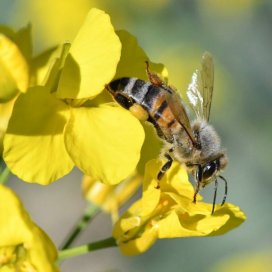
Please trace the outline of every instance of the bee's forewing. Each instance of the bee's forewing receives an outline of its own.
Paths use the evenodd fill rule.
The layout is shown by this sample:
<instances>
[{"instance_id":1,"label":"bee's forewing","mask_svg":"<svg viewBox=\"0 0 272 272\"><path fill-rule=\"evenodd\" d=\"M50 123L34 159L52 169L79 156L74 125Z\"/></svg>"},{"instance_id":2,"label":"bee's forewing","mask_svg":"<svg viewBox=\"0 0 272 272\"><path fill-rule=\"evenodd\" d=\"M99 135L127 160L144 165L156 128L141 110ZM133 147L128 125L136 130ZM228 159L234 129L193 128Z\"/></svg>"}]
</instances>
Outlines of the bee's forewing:
<instances>
[{"instance_id":1,"label":"bee's forewing","mask_svg":"<svg viewBox=\"0 0 272 272\"><path fill-rule=\"evenodd\" d=\"M197 117L203 118L203 97L200 91L202 89L202 85L201 74L199 70L197 70L193 73L191 81L189 85L186 93L192 108L195 113Z\"/></svg>"},{"instance_id":2,"label":"bee's forewing","mask_svg":"<svg viewBox=\"0 0 272 272\"><path fill-rule=\"evenodd\" d=\"M213 59L211 54L207 52L205 52L202 57L202 67L201 71L202 85L203 105L203 113L205 120L209 120L213 93L214 83L214 68Z\"/></svg>"},{"instance_id":3,"label":"bee's forewing","mask_svg":"<svg viewBox=\"0 0 272 272\"><path fill-rule=\"evenodd\" d=\"M188 87L187 96L197 117L203 118L208 121L209 120L212 98L213 93L214 77L214 69L213 60L211 54L207 52L205 52L202 57L201 69L194 72L192 78L191 82Z\"/></svg>"},{"instance_id":4,"label":"bee's forewing","mask_svg":"<svg viewBox=\"0 0 272 272\"><path fill-rule=\"evenodd\" d=\"M166 100L171 110L171 111L175 117L175 119L179 122L186 132L191 140L193 144L197 144L193 133L187 113L180 97L176 92L171 93L173 94L165 94L166 98Z\"/></svg>"}]
</instances>

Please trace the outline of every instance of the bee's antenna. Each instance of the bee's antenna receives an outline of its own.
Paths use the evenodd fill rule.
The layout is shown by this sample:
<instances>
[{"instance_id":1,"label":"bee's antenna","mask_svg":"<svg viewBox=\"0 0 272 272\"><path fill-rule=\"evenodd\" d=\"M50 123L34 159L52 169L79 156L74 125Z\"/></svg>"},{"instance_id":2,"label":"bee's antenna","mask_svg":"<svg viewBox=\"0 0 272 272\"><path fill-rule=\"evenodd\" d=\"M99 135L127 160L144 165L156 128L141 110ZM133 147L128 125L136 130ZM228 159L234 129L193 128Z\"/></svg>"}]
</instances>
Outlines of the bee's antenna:
<instances>
[{"instance_id":1,"label":"bee's antenna","mask_svg":"<svg viewBox=\"0 0 272 272\"><path fill-rule=\"evenodd\" d=\"M228 186L227 181L224 177L220 175L219 177L225 182L225 191L222 203L221 202L221 206L223 206L226 200L228 191Z\"/></svg>"},{"instance_id":2,"label":"bee's antenna","mask_svg":"<svg viewBox=\"0 0 272 272\"><path fill-rule=\"evenodd\" d=\"M215 213L214 212L216 200L217 192L218 183L216 178L215 180L214 190L214 194L213 203L212 210L211 214Z\"/></svg>"}]
</instances>

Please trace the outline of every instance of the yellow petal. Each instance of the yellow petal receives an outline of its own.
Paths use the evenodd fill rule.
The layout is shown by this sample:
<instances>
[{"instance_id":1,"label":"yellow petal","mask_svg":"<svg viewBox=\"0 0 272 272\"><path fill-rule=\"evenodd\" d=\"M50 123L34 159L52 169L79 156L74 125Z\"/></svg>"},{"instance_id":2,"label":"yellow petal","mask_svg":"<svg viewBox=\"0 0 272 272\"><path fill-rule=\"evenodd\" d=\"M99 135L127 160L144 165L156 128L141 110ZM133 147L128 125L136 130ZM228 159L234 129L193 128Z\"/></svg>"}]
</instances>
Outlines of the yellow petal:
<instances>
[{"instance_id":1,"label":"yellow petal","mask_svg":"<svg viewBox=\"0 0 272 272\"><path fill-rule=\"evenodd\" d=\"M142 124L145 131L145 139L141 152L141 158L137 167L138 170L143 176L144 172L146 163L151 160L159 157L161 150L162 146L162 142L156 134L156 132L153 126L153 125L150 124L146 122Z\"/></svg>"},{"instance_id":2,"label":"yellow petal","mask_svg":"<svg viewBox=\"0 0 272 272\"><path fill-rule=\"evenodd\" d=\"M34 80L32 80L31 84L34 85L45 85L45 78L47 74L52 62L53 56L55 56L57 52L57 47L52 47L48 49L47 49L32 59L31 62L32 74L34 74Z\"/></svg>"},{"instance_id":3,"label":"yellow petal","mask_svg":"<svg viewBox=\"0 0 272 272\"><path fill-rule=\"evenodd\" d=\"M157 223L159 231L159 238L167 238L184 237L197 236L200 234L195 229L191 229L186 226L187 225L183 226L183 218L179 219L179 217L173 209L170 213L161 220L160 219Z\"/></svg>"},{"instance_id":4,"label":"yellow petal","mask_svg":"<svg viewBox=\"0 0 272 272\"><path fill-rule=\"evenodd\" d=\"M57 256L57 250L50 239L31 219L20 201L12 191L0 184L0 197L2 201L0 203L0 249L0 265L5 264L11 269L6 271L24 271L23 268L29 267L29 269L25 271L41 271L48 272L59 271L55 265L55 263ZM9 255L5 255L8 251ZM31 270L30 268L35 269L36 270Z\"/></svg>"},{"instance_id":5,"label":"yellow petal","mask_svg":"<svg viewBox=\"0 0 272 272\"><path fill-rule=\"evenodd\" d=\"M121 44L111 24L109 15L98 9L91 9L86 19L77 36L73 42L62 73L60 79L57 95L62 98L70 98L77 99L93 97L102 92L106 83L110 82L116 71L117 64L120 58L121 50Z\"/></svg>"},{"instance_id":6,"label":"yellow petal","mask_svg":"<svg viewBox=\"0 0 272 272\"><path fill-rule=\"evenodd\" d=\"M244 213L236 206L232 204L227 203L222 206L219 204L216 205L214 214L211 214L212 207L212 203L206 203L199 201L195 204L189 199L185 197L177 195L173 193L166 193L174 199L178 205L174 208L179 216L180 223L182 227L192 232L187 234L188 236L221 235L237 227L245 221L246 217ZM177 237L182 237L186 236L183 230L181 228L180 232L175 233Z\"/></svg>"},{"instance_id":7,"label":"yellow petal","mask_svg":"<svg viewBox=\"0 0 272 272\"><path fill-rule=\"evenodd\" d=\"M51 60L49 61L50 69L47 69L45 76L42 81L45 86L49 89L51 93L56 92L59 82L59 78L63 68L65 61L70 49L71 45L70 43L65 43L58 47L57 49L52 56Z\"/></svg>"},{"instance_id":8,"label":"yellow petal","mask_svg":"<svg viewBox=\"0 0 272 272\"><path fill-rule=\"evenodd\" d=\"M100 207L107 212L111 213L116 214L121 205L125 203L127 200L131 198L141 184L141 177L137 175L132 177L125 180L117 185L110 185L104 184L96 180L89 176L84 176L83 181L83 190L84 194L89 201Z\"/></svg>"},{"instance_id":9,"label":"yellow petal","mask_svg":"<svg viewBox=\"0 0 272 272\"><path fill-rule=\"evenodd\" d=\"M34 182L46 185L65 175L71 171L73 164L66 151L64 143L63 130L69 116L69 107L62 102L58 100L48 92L48 90L42 87L35 87L28 90L28 93L20 96L15 103L13 112L4 140L4 159L11 171L23 180L29 182Z\"/></svg>"},{"instance_id":10,"label":"yellow petal","mask_svg":"<svg viewBox=\"0 0 272 272\"><path fill-rule=\"evenodd\" d=\"M211 234L212 236L217 235L222 235L227 232L235 228L236 228L246 220L246 216L243 211L241 211L239 207L234 205L230 203L227 203L222 206L217 205L217 207L215 211L214 216L219 217L221 217L228 214L228 218L227 222Z\"/></svg>"},{"instance_id":11,"label":"yellow petal","mask_svg":"<svg viewBox=\"0 0 272 272\"><path fill-rule=\"evenodd\" d=\"M31 60L33 51L32 44L32 27L30 23L24 27L18 30L15 34L14 39L20 50L25 58L29 61Z\"/></svg>"},{"instance_id":12,"label":"yellow petal","mask_svg":"<svg viewBox=\"0 0 272 272\"><path fill-rule=\"evenodd\" d=\"M149 59L143 50L138 44L136 38L127 31L122 30L116 32L120 39L122 46L121 58L117 68L117 73L116 71L115 79L123 77L136 77L145 80L147 80L146 70L146 66L145 61L148 61ZM168 75L166 68L161 64L155 64L150 62L150 70L157 73L161 75L163 79L166 79Z\"/></svg>"},{"instance_id":13,"label":"yellow petal","mask_svg":"<svg viewBox=\"0 0 272 272\"><path fill-rule=\"evenodd\" d=\"M171 168L165 173L165 177L161 179L161 187L163 192L174 192L185 197L186 197L191 200L193 199L194 191L193 185L191 183L188 178L188 174L186 168L184 164L181 164L176 161L175 160L172 164ZM158 172L158 167L157 170Z\"/></svg>"},{"instance_id":14,"label":"yellow petal","mask_svg":"<svg viewBox=\"0 0 272 272\"><path fill-rule=\"evenodd\" d=\"M12 113L14 103L16 99L16 97L12 99L5 103L0 103L0 153L2 156L3 148L3 141L4 137L8 124L10 117Z\"/></svg>"},{"instance_id":15,"label":"yellow petal","mask_svg":"<svg viewBox=\"0 0 272 272\"><path fill-rule=\"evenodd\" d=\"M35 227L32 227L32 232L33 238L31 242L30 243L31 249L29 253L30 264L39 271L50 272L58 272L59 270L56 266L57 254L57 250L51 240L44 231L37 226L35 224Z\"/></svg>"},{"instance_id":16,"label":"yellow petal","mask_svg":"<svg viewBox=\"0 0 272 272\"><path fill-rule=\"evenodd\" d=\"M14 22L19 22L27 20L31 22L35 26L33 29L35 41L38 41L45 47L61 43L66 40L75 37L76 34L91 6L97 6L96 1L94 0L71 0L67 1L63 0L48 0L46 1L16 1L16 5L14 5L12 16Z\"/></svg>"},{"instance_id":17,"label":"yellow petal","mask_svg":"<svg viewBox=\"0 0 272 272\"><path fill-rule=\"evenodd\" d=\"M166 161L158 160L151 160L146 164L146 168L145 173L143 185L142 210L144 215L151 213L156 207L159 201L162 192L174 192L185 196L191 200L193 196L194 190L191 184L188 180L188 176L185 167L177 162L173 162L171 167L165 174L163 178L159 181L157 180L157 176L163 165ZM155 188L159 183L160 189Z\"/></svg>"},{"instance_id":18,"label":"yellow petal","mask_svg":"<svg viewBox=\"0 0 272 272\"><path fill-rule=\"evenodd\" d=\"M136 238L124 243L120 243L119 246L120 249L123 254L128 256L140 254L148 250L156 241L158 237L158 231L156 227L151 226L146 229L142 234L142 235Z\"/></svg>"},{"instance_id":19,"label":"yellow petal","mask_svg":"<svg viewBox=\"0 0 272 272\"><path fill-rule=\"evenodd\" d=\"M155 174L156 170L154 172L154 168L157 169L156 166L161 163L157 161L153 160L153 161L147 163L146 168L143 184L143 194L141 202L142 204L141 211L141 215L146 216L152 213L153 210L155 209L159 202L161 194L161 190L156 188L158 184L158 180L156 178L156 174Z\"/></svg>"},{"instance_id":20,"label":"yellow petal","mask_svg":"<svg viewBox=\"0 0 272 272\"><path fill-rule=\"evenodd\" d=\"M28 84L29 79L28 72L28 67L25 59L15 43L2 34L0 34L0 75L1 73L0 82L0 101L6 101L10 99L16 95L18 91L22 92L26 92Z\"/></svg>"},{"instance_id":21,"label":"yellow petal","mask_svg":"<svg viewBox=\"0 0 272 272\"><path fill-rule=\"evenodd\" d=\"M150 248L155 242L158 237L158 229L157 225L153 225L152 222L148 222L148 218L144 218L138 215L141 213L141 200L135 202L123 216L118 220L114 226L113 231L113 237L115 238L120 249L124 255L136 255L144 252Z\"/></svg>"},{"instance_id":22,"label":"yellow petal","mask_svg":"<svg viewBox=\"0 0 272 272\"><path fill-rule=\"evenodd\" d=\"M65 129L65 136L66 148L76 165L86 174L91 176L95 179L107 184L115 184L120 182L133 173L140 158L140 151L144 138L144 133L139 121L132 116L129 112L119 107L107 105L101 105L100 107L94 108L73 108L71 117Z\"/></svg>"},{"instance_id":23,"label":"yellow petal","mask_svg":"<svg viewBox=\"0 0 272 272\"><path fill-rule=\"evenodd\" d=\"M139 215L141 212L141 201L136 201L123 215L115 224L113 230L113 237L118 241L125 241L130 240L131 236L133 237L134 233L128 233L128 231L135 229L139 229L140 226L144 223L142 219Z\"/></svg>"},{"instance_id":24,"label":"yellow petal","mask_svg":"<svg viewBox=\"0 0 272 272\"><path fill-rule=\"evenodd\" d=\"M0 203L0 226L1 224L0 233L0 248L9 245L14 245L23 243L24 239L28 240L31 239L31 235L30 230L32 224L30 219L28 215L23 208L20 202L12 191L6 187L0 184L0 195L2 200Z\"/></svg>"}]
</instances>

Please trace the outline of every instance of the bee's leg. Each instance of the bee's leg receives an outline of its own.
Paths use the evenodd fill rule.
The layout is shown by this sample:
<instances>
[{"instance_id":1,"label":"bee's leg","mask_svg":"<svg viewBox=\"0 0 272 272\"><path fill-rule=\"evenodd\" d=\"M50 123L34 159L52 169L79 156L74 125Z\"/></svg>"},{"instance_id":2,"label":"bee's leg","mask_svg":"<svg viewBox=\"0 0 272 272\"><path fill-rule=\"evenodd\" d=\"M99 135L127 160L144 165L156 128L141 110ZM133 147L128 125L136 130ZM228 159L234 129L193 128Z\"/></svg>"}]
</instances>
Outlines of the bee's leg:
<instances>
[{"instance_id":1,"label":"bee's leg","mask_svg":"<svg viewBox=\"0 0 272 272\"><path fill-rule=\"evenodd\" d=\"M145 61L146 65L146 72L150 82L154 85L160 87L164 85L165 85L165 84L157 74L150 71L149 66L149 62L147 61Z\"/></svg>"},{"instance_id":2,"label":"bee's leg","mask_svg":"<svg viewBox=\"0 0 272 272\"><path fill-rule=\"evenodd\" d=\"M150 62L146 61L146 72L148 76L149 81L153 84L152 85L163 88L165 90L171 94L173 93L173 88L172 88L165 83L156 73L150 71L149 67L149 63Z\"/></svg>"},{"instance_id":3,"label":"bee's leg","mask_svg":"<svg viewBox=\"0 0 272 272\"><path fill-rule=\"evenodd\" d=\"M197 183L194 194L193 199L193 203L196 203L196 199L198 192L199 194L200 188L200 182L197 182Z\"/></svg>"},{"instance_id":4,"label":"bee's leg","mask_svg":"<svg viewBox=\"0 0 272 272\"><path fill-rule=\"evenodd\" d=\"M171 167L173 160L171 156L167 153L166 152L164 156L169 160L162 166L162 167L160 171L157 176L157 178L158 182L156 187L154 188L159 189L160 187L159 182L162 178L167 170Z\"/></svg>"},{"instance_id":5,"label":"bee's leg","mask_svg":"<svg viewBox=\"0 0 272 272\"><path fill-rule=\"evenodd\" d=\"M217 192L218 183L217 179L215 179L214 188L214 194L213 203L211 215L212 214L214 213L216 200Z\"/></svg>"},{"instance_id":6,"label":"bee's leg","mask_svg":"<svg viewBox=\"0 0 272 272\"><path fill-rule=\"evenodd\" d=\"M197 183L194 194L193 199L193 203L196 203L197 194L199 193L202 179L203 172L202 174L202 169L201 165L197 165L198 167L197 173L196 175Z\"/></svg>"}]
</instances>

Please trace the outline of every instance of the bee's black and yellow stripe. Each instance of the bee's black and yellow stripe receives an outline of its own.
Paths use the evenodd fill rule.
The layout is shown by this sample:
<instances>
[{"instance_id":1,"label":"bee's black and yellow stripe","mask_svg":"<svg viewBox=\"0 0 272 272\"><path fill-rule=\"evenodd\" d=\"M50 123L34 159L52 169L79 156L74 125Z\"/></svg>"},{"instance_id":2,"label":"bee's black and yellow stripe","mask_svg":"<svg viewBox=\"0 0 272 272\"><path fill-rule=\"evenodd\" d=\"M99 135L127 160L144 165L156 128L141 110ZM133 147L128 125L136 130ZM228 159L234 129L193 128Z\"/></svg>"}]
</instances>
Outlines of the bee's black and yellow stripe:
<instances>
[{"instance_id":1,"label":"bee's black and yellow stripe","mask_svg":"<svg viewBox=\"0 0 272 272\"><path fill-rule=\"evenodd\" d=\"M149 116L148 121L152 123L157 130L159 136L170 142L172 141L172 134L169 130L173 129L179 125L174 116L165 98L166 91L160 87L154 85L149 82L145 81L135 78L121 78L110 83L109 86L116 101L122 106L128 110L135 102L140 105L148 112Z\"/></svg>"}]
</instances>

